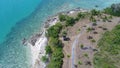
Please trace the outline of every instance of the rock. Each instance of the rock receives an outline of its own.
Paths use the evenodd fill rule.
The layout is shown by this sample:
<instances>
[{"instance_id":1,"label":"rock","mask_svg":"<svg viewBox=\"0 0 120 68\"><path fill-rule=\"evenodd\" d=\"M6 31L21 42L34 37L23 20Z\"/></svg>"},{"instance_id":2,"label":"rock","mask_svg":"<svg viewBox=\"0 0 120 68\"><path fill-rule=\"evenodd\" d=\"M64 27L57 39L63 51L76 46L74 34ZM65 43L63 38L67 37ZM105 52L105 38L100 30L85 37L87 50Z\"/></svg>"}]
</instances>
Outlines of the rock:
<instances>
[{"instance_id":1,"label":"rock","mask_svg":"<svg viewBox=\"0 0 120 68\"><path fill-rule=\"evenodd\" d=\"M91 36L86 37L89 39L93 39L93 37Z\"/></svg>"},{"instance_id":2,"label":"rock","mask_svg":"<svg viewBox=\"0 0 120 68\"><path fill-rule=\"evenodd\" d=\"M29 40L30 44L34 46L39 37L41 36L43 32L42 32L38 34L37 34L30 38L32 39Z\"/></svg>"},{"instance_id":3,"label":"rock","mask_svg":"<svg viewBox=\"0 0 120 68\"><path fill-rule=\"evenodd\" d=\"M110 20L108 20L108 22L113 22Z\"/></svg>"},{"instance_id":4,"label":"rock","mask_svg":"<svg viewBox=\"0 0 120 68\"><path fill-rule=\"evenodd\" d=\"M93 51L99 51L97 49L93 49Z\"/></svg>"},{"instance_id":5,"label":"rock","mask_svg":"<svg viewBox=\"0 0 120 68\"><path fill-rule=\"evenodd\" d=\"M90 28L93 30L95 30L95 28Z\"/></svg>"},{"instance_id":6,"label":"rock","mask_svg":"<svg viewBox=\"0 0 120 68\"><path fill-rule=\"evenodd\" d=\"M92 65L90 61L88 61L87 60L86 65L90 65L91 66Z\"/></svg>"},{"instance_id":7,"label":"rock","mask_svg":"<svg viewBox=\"0 0 120 68\"><path fill-rule=\"evenodd\" d=\"M120 21L118 22L119 24L120 22Z\"/></svg>"},{"instance_id":8,"label":"rock","mask_svg":"<svg viewBox=\"0 0 120 68\"><path fill-rule=\"evenodd\" d=\"M95 7L100 7L97 5L95 5Z\"/></svg>"},{"instance_id":9,"label":"rock","mask_svg":"<svg viewBox=\"0 0 120 68\"><path fill-rule=\"evenodd\" d=\"M83 26L83 27L87 27L85 26L87 25Z\"/></svg>"},{"instance_id":10,"label":"rock","mask_svg":"<svg viewBox=\"0 0 120 68\"><path fill-rule=\"evenodd\" d=\"M89 48L87 47L83 47L82 50L87 50Z\"/></svg>"},{"instance_id":11,"label":"rock","mask_svg":"<svg viewBox=\"0 0 120 68\"><path fill-rule=\"evenodd\" d=\"M92 26L97 26L97 23L93 23Z\"/></svg>"},{"instance_id":12,"label":"rock","mask_svg":"<svg viewBox=\"0 0 120 68\"><path fill-rule=\"evenodd\" d=\"M25 38L22 40L22 44L25 44L27 40Z\"/></svg>"},{"instance_id":13,"label":"rock","mask_svg":"<svg viewBox=\"0 0 120 68\"><path fill-rule=\"evenodd\" d=\"M98 28L102 28L102 26L98 26Z\"/></svg>"},{"instance_id":14,"label":"rock","mask_svg":"<svg viewBox=\"0 0 120 68\"><path fill-rule=\"evenodd\" d=\"M69 37L63 36L63 40L65 41L69 41L71 39Z\"/></svg>"},{"instance_id":15,"label":"rock","mask_svg":"<svg viewBox=\"0 0 120 68\"><path fill-rule=\"evenodd\" d=\"M107 30L107 28L103 28L103 30Z\"/></svg>"},{"instance_id":16,"label":"rock","mask_svg":"<svg viewBox=\"0 0 120 68\"><path fill-rule=\"evenodd\" d=\"M98 34L98 32L94 31L93 34Z\"/></svg>"}]
</instances>

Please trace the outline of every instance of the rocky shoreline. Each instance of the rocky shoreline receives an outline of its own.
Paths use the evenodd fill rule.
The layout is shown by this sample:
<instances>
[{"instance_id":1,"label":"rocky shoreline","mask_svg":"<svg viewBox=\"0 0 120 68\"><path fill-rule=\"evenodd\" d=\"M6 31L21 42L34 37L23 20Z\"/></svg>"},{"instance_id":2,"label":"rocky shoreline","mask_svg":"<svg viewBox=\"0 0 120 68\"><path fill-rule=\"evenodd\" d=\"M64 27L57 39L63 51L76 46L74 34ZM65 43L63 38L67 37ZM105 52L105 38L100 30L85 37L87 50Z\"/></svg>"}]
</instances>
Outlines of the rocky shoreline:
<instances>
[{"instance_id":1,"label":"rocky shoreline","mask_svg":"<svg viewBox=\"0 0 120 68\"><path fill-rule=\"evenodd\" d=\"M42 35L44 31L43 32L44 29L48 29L50 26L55 25L55 23L59 22L58 16L59 14L63 14L67 15L72 14L78 12L85 12L89 11L84 9L78 8L74 9L73 9L69 11L65 11L58 13L57 14L52 16L47 19L43 25L42 30L41 28L42 31L39 33L32 36L31 37L28 42L34 46L36 41L37 41L38 38Z\"/></svg>"},{"instance_id":2,"label":"rocky shoreline","mask_svg":"<svg viewBox=\"0 0 120 68\"><path fill-rule=\"evenodd\" d=\"M33 61L32 68L45 68L46 66L46 64L41 61L42 56L46 55L45 54L45 47L47 44L48 40L46 36L45 35L46 32L48 28L52 26L53 25L55 25L58 21L59 23L59 20L58 15L61 14L66 14L67 15L79 12L86 12L89 10L79 9L81 8L77 8L69 11L59 13L53 16L48 18L45 23L41 32L38 34L33 35L27 42L28 46L29 44L31 49L32 59L33 60L32 63Z\"/></svg>"}]
</instances>

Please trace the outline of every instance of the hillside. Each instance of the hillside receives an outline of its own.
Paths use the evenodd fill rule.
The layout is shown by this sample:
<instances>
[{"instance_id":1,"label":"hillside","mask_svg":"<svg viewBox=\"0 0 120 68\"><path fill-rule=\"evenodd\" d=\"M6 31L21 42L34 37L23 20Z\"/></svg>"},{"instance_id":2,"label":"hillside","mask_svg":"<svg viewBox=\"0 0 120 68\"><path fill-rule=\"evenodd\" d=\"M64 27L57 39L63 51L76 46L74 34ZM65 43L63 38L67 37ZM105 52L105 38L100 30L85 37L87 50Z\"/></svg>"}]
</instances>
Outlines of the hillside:
<instances>
[{"instance_id":1,"label":"hillside","mask_svg":"<svg viewBox=\"0 0 120 68\"><path fill-rule=\"evenodd\" d=\"M48 44L46 47L46 56L43 56L42 59L44 62L48 63L47 68L87 68L119 68L119 64L120 64L119 60L120 54L119 55L120 50L119 45L120 45L119 40L120 40L119 36L120 32L120 27L119 23L120 23L119 11L111 8L113 8L113 4L112 7L108 8L103 11L96 10L94 9L90 11L83 11L85 10L79 11L71 11L68 13L63 13L59 14L58 18L59 18L58 22L54 25L47 29L47 31L46 35L48 39ZM107 11L112 10L109 12ZM117 5L119 5L118 3ZM115 5L114 7L116 7ZM118 6L117 8L119 8Z\"/></svg>"}]
</instances>

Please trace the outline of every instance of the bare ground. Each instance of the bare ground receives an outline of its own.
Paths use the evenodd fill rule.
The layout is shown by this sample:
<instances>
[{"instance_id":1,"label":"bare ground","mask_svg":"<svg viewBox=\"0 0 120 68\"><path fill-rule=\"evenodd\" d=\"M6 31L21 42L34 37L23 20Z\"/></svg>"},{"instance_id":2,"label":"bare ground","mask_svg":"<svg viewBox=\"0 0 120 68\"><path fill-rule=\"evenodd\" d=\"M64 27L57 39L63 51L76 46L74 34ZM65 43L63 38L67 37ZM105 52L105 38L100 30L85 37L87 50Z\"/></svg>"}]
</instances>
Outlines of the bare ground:
<instances>
[{"instance_id":1,"label":"bare ground","mask_svg":"<svg viewBox=\"0 0 120 68\"><path fill-rule=\"evenodd\" d=\"M107 31L102 29L104 28L108 28L106 29L109 30L113 29L114 26L117 25L120 20L120 18L116 17L112 17L114 18L110 20L113 22L103 22L102 20L98 21L97 20L97 25L95 26L89 26L96 29L90 32L87 32L87 30L83 32L83 33L79 38L79 42L80 43L76 44L75 48L76 46L75 51L75 59L74 59L76 68L94 68L93 61L94 53L97 52L93 50L100 50L98 49L97 48L97 43L98 41L101 37L104 32L105 32ZM78 22L73 26L66 28L67 32L68 35L67 35L70 39L70 41L63 41L61 37L61 39L64 45L63 51L65 56L63 60L63 64L62 68L72 68L71 65L72 64L71 55L73 41L74 41L76 36L80 33L81 29L80 31L81 28L87 26L85 25L91 23L88 18L85 19L81 20ZM92 42L91 40L93 39L88 39L88 36L90 36L97 42ZM82 43L84 47L82 48L81 49L81 45ZM94 32L97 32L97 34L92 33ZM99 27L101 26L102 28ZM79 62L81 63L78 63Z\"/></svg>"}]
</instances>

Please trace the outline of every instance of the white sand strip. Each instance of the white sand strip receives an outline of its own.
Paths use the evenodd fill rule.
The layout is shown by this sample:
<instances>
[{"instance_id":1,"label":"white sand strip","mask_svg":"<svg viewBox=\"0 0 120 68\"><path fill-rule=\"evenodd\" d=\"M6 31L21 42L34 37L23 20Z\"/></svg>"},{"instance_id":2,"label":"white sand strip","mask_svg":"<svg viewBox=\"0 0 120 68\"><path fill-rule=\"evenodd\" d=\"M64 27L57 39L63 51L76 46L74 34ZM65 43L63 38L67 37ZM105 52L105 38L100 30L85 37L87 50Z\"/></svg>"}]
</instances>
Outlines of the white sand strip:
<instances>
[{"instance_id":1,"label":"white sand strip","mask_svg":"<svg viewBox=\"0 0 120 68\"><path fill-rule=\"evenodd\" d=\"M48 41L46 36L45 35L46 29L44 29L42 36L37 40L34 46L33 46L30 44L29 44L31 49L32 59L32 68L45 68L46 66L46 64L41 61L42 56L46 55L45 54L45 46L47 45L47 41ZM57 18L55 19L54 20L49 22L50 26L55 25L56 22L57 24L58 19Z\"/></svg>"}]
</instances>

